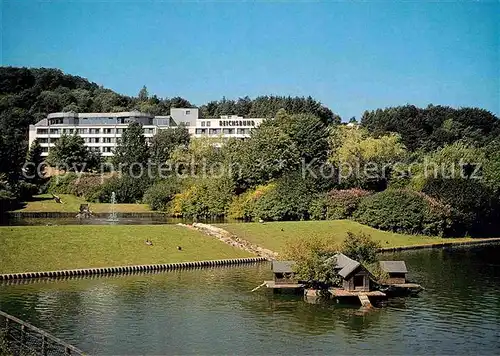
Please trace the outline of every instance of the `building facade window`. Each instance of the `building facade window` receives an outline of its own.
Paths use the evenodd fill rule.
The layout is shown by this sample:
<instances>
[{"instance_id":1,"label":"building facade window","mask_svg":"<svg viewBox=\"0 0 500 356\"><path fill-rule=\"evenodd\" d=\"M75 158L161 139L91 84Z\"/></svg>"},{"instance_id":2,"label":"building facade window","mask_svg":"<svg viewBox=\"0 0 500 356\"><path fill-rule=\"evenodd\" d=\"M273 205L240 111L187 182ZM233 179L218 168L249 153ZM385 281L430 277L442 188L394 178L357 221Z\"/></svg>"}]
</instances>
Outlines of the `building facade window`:
<instances>
[{"instance_id":1,"label":"building facade window","mask_svg":"<svg viewBox=\"0 0 500 356\"><path fill-rule=\"evenodd\" d=\"M48 129L42 129L38 128L36 132L38 134L48 134Z\"/></svg>"},{"instance_id":2,"label":"building facade window","mask_svg":"<svg viewBox=\"0 0 500 356\"><path fill-rule=\"evenodd\" d=\"M111 134L113 133L113 129L111 128L104 128L103 130L104 132L102 133L107 134Z\"/></svg>"}]
</instances>

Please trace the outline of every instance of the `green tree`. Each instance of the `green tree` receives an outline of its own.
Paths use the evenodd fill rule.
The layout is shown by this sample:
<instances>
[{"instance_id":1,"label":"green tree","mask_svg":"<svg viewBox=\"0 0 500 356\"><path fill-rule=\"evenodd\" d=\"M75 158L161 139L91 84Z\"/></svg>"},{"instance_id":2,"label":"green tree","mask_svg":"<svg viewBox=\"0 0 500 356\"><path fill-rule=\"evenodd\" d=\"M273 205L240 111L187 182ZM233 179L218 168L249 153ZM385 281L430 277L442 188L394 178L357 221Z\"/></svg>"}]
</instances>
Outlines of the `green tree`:
<instances>
[{"instance_id":1,"label":"green tree","mask_svg":"<svg viewBox=\"0 0 500 356\"><path fill-rule=\"evenodd\" d=\"M393 132L397 133L401 136L403 144L411 151L422 149L430 151L459 140L464 140L477 146L484 146L500 135L500 120L493 114L485 110L477 108L463 108L455 109L450 107L430 105L426 108L421 108L411 105L395 107L365 112L360 123L373 134L378 136Z\"/></svg>"},{"instance_id":2,"label":"green tree","mask_svg":"<svg viewBox=\"0 0 500 356\"><path fill-rule=\"evenodd\" d=\"M146 86L144 85L141 89L138 94L138 99L141 101L146 101L149 97L149 93Z\"/></svg>"},{"instance_id":3,"label":"green tree","mask_svg":"<svg viewBox=\"0 0 500 356\"><path fill-rule=\"evenodd\" d=\"M134 122L129 124L127 128L122 135L114 153L113 162L116 166L121 168L120 170L126 173L138 174L141 170L146 168L143 165L147 163L149 159L149 148L146 142L141 124Z\"/></svg>"},{"instance_id":4,"label":"green tree","mask_svg":"<svg viewBox=\"0 0 500 356\"><path fill-rule=\"evenodd\" d=\"M266 193L255 202L254 215L256 219L271 220L307 220L309 217L309 211L312 200L315 198L315 182L310 179L304 179L299 172L293 172L283 176L277 180L275 186L271 189L267 190Z\"/></svg>"},{"instance_id":5,"label":"green tree","mask_svg":"<svg viewBox=\"0 0 500 356\"><path fill-rule=\"evenodd\" d=\"M178 147L187 148L190 142L190 136L187 128L183 125L180 125L176 128L169 128L164 130L160 130L153 138L150 148L151 157L152 161L158 164L164 163L169 160L173 151Z\"/></svg>"},{"instance_id":6,"label":"green tree","mask_svg":"<svg viewBox=\"0 0 500 356\"><path fill-rule=\"evenodd\" d=\"M180 185L174 178L171 178L166 180L161 181L154 184L149 187L144 194L143 202L149 205L152 210L166 211L169 202L173 199L175 194L179 193Z\"/></svg>"},{"instance_id":7,"label":"green tree","mask_svg":"<svg viewBox=\"0 0 500 356\"><path fill-rule=\"evenodd\" d=\"M96 154L92 153L89 148L85 146L83 138L76 134L74 135L62 135L55 145L55 146L50 149L47 161L51 166L62 170L79 172L90 171L96 168L100 164L96 164Z\"/></svg>"},{"instance_id":8,"label":"green tree","mask_svg":"<svg viewBox=\"0 0 500 356\"><path fill-rule=\"evenodd\" d=\"M359 222L378 229L411 234L422 234L434 236L445 236L450 234L451 218L451 210L449 206L441 202L435 195L431 197L425 194L409 190L386 189L388 190L365 197L358 206L354 214L354 219Z\"/></svg>"},{"instance_id":9,"label":"green tree","mask_svg":"<svg viewBox=\"0 0 500 356\"><path fill-rule=\"evenodd\" d=\"M394 164L404 159L406 155L406 150L398 135L392 133L376 137L370 136L367 131L343 126L337 126L331 133L330 139L331 147L331 151L329 161L339 168L339 174L345 186L349 187L353 186L373 190L380 190L385 189L388 176Z\"/></svg>"},{"instance_id":10,"label":"green tree","mask_svg":"<svg viewBox=\"0 0 500 356\"><path fill-rule=\"evenodd\" d=\"M273 179L281 177L286 172L293 171L300 167L300 153L295 143L288 134L284 132L280 127L272 125L265 125L252 132L251 138L244 143L236 144L240 149L233 151L231 161L235 163L235 167L234 172L238 172L238 180L241 180L245 186L254 186L259 184L263 184Z\"/></svg>"},{"instance_id":11,"label":"green tree","mask_svg":"<svg viewBox=\"0 0 500 356\"><path fill-rule=\"evenodd\" d=\"M338 251L338 247L335 242L335 239L325 239L312 236L306 239L295 239L286 245L283 258L296 262L293 268L300 281L306 282L310 286L316 288L325 289L332 286L341 286L341 279L335 269L336 263L335 255Z\"/></svg>"},{"instance_id":12,"label":"green tree","mask_svg":"<svg viewBox=\"0 0 500 356\"><path fill-rule=\"evenodd\" d=\"M348 231L346 237L341 244L340 251L344 254L350 258L355 260L363 264L370 264L378 261L377 253L379 248L382 248L379 242L372 239L370 235L361 232L355 233Z\"/></svg>"},{"instance_id":13,"label":"green tree","mask_svg":"<svg viewBox=\"0 0 500 356\"><path fill-rule=\"evenodd\" d=\"M42 149L38 140L36 138L32 144L27 154L24 172L24 176L26 181L33 184L39 186L44 183L44 172L46 164L45 165L45 160L42 156Z\"/></svg>"}]
</instances>

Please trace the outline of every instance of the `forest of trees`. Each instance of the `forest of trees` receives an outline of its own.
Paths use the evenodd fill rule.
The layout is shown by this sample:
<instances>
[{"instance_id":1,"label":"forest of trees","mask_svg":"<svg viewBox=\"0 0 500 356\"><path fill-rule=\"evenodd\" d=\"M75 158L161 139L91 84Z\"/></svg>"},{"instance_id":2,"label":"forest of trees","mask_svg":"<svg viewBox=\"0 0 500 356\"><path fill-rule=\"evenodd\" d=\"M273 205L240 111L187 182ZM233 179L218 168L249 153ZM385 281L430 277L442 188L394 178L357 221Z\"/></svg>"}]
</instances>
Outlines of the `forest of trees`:
<instances>
[{"instance_id":1,"label":"forest of trees","mask_svg":"<svg viewBox=\"0 0 500 356\"><path fill-rule=\"evenodd\" d=\"M397 133L401 136L403 144L411 151L420 149L430 151L454 142L460 140L483 146L500 137L500 121L491 113L483 109L473 108L465 108L455 109L450 107L430 105L426 108L421 108L411 105L367 111L363 114L361 122L372 134L377 135L393 132Z\"/></svg>"},{"instance_id":2,"label":"forest of trees","mask_svg":"<svg viewBox=\"0 0 500 356\"><path fill-rule=\"evenodd\" d=\"M169 129L154 137L151 146L147 144L140 125L131 124L116 149L113 164L135 168L103 180L92 173L103 159L86 149L78 136L64 137L50 153L48 162L56 167L69 165L89 172L68 174L48 180L40 178L24 179L21 168L25 162L40 162L40 149L35 141L27 156L27 126L50 112L63 110L90 111L142 110L156 114L167 114L170 107L192 105L183 98L161 99L150 95L144 86L135 97L122 96L79 77L68 76L57 70L43 69L1 68L0 78L0 202L4 211L15 203L41 191L76 194L90 201L108 202L113 190L119 203L145 202L156 210L162 210L174 216L201 218L227 217L252 220L352 219L380 229L407 233L446 236L492 236L500 234L500 121L494 114L479 108L454 108L430 105L424 109L409 105L364 112L360 125L344 126L337 115L313 99L269 96L212 102L200 107L202 114L208 116L231 114L270 117L245 140L229 139L221 145L208 138L190 138L185 128ZM174 168L162 175L155 169L152 176L133 178L139 169L134 162L164 164Z\"/></svg>"}]
</instances>

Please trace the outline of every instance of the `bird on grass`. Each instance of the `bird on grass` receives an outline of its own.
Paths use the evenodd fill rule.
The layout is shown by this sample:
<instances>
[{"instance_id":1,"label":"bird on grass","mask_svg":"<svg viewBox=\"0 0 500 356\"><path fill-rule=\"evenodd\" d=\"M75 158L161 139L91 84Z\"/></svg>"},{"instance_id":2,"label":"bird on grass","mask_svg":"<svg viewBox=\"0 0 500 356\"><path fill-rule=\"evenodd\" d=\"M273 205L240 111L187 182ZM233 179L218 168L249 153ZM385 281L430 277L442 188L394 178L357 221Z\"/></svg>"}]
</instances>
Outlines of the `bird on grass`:
<instances>
[{"instance_id":1,"label":"bird on grass","mask_svg":"<svg viewBox=\"0 0 500 356\"><path fill-rule=\"evenodd\" d=\"M148 238L145 242L146 245L152 246L153 245L152 240L151 242Z\"/></svg>"},{"instance_id":2,"label":"bird on grass","mask_svg":"<svg viewBox=\"0 0 500 356\"><path fill-rule=\"evenodd\" d=\"M182 249L182 247L181 246L177 246L177 250L181 251Z\"/></svg>"}]
</instances>

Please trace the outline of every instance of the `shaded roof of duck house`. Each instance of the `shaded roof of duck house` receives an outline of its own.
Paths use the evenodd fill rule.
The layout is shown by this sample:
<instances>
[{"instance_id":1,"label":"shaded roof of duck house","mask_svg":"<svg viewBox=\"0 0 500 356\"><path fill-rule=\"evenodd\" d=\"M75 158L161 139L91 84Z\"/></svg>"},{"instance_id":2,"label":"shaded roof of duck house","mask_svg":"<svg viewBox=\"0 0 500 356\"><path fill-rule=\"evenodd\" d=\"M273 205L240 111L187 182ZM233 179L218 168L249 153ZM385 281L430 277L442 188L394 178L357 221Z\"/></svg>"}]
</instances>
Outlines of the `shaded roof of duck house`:
<instances>
[{"instance_id":1,"label":"shaded roof of duck house","mask_svg":"<svg viewBox=\"0 0 500 356\"><path fill-rule=\"evenodd\" d=\"M274 273L292 273L293 271L293 266L295 265L295 261L273 261L272 264L272 269Z\"/></svg>"},{"instance_id":2,"label":"shaded roof of duck house","mask_svg":"<svg viewBox=\"0 0 500 356\"><path fill-rule=\"evenodd\" d=\"M384 272L391 273L408 273L406 265L404 261L380 261L380 264L381 268Z\"/></svg>"},{"instance_id":3,"label":"shaded roof of duck house","mask_svg":"<svg viewBox=\"0 0 500 356\"><path fill-rule=\"evenodd\" d=\"M338 274L345 279L346 278L357 269L360 265L360 263L356 261L341 253L337 253L334 257L336 258L336 268L340 270L339 271Z\"/></svg>"}]
</instances>

